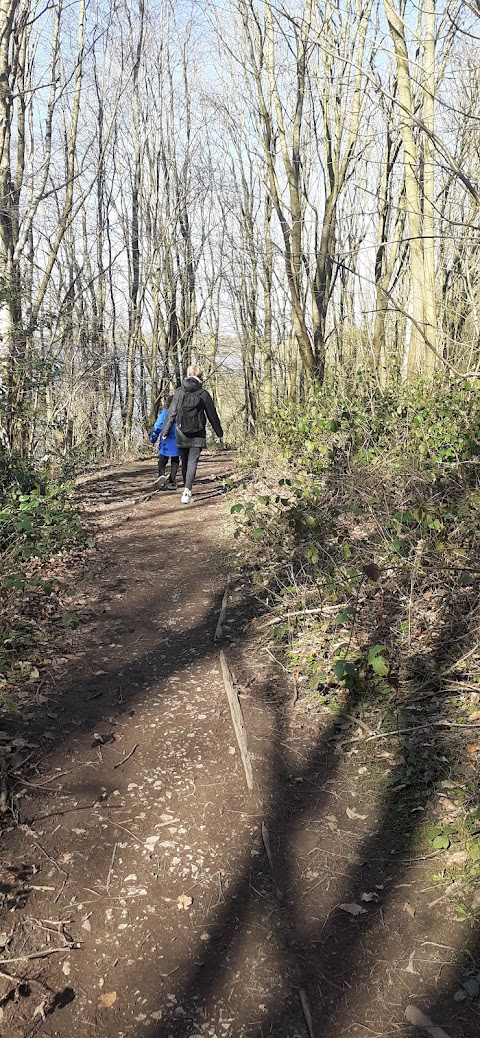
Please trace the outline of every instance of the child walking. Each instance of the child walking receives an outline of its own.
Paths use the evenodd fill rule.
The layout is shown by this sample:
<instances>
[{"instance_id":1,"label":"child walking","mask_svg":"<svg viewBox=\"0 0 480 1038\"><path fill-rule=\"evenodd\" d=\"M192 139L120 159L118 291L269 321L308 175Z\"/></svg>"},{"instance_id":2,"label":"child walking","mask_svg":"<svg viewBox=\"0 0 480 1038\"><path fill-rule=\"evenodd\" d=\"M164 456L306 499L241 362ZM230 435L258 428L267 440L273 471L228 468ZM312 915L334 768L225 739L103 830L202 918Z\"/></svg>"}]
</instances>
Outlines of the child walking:
<instances>
[{"instance_id":1,"label":"child walking","mask_svg":"<svg viewBox=\"0 0 480 1038\"><path fill-rule=\"evenodd\" d=\"M167 465L170 458L170 470L169 477L160 489L163 491L174 491L176 488L176 479L179 463L179 452L176 442L176 426L174 421L165 439L160 434L164 425L173 396L172 393L165 398L164 402L165 406L159 413L150 437L150 441L153 445L159 437L158 476L160 478L164 477Z\"/></svg>"}]
</instances>

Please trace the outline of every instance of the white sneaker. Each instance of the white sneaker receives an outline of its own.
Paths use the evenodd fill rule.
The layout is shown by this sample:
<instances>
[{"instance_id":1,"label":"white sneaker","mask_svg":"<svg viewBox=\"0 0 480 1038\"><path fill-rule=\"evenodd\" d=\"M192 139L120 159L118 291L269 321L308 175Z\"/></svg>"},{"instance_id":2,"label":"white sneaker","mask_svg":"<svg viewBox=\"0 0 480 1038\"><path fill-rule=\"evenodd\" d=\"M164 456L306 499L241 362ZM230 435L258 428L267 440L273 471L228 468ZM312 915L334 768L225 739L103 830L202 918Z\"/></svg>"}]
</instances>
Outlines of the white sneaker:
<instances>
[{"instance_id":1,"label":"white sneaker","mask_svg":"<svg viewBox=\"0 0 480 1038\"><path fill-rule=\"evenodd\" d=\"M192 491L187 488L185 488L182 495L181 499L181 503L184 504L190 504L192 500Z\"/></svg>"}]
</instances>

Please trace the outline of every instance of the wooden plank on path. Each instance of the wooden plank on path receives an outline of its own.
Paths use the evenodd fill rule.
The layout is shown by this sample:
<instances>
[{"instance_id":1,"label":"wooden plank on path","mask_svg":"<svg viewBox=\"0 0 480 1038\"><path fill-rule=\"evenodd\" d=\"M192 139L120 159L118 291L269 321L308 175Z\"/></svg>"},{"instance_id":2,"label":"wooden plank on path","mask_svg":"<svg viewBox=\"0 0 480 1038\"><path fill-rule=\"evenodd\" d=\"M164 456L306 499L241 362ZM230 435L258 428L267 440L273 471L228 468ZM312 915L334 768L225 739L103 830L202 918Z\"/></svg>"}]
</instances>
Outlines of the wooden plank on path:
<instances>
[{"instance_id":1,"label":"wooden plank on path","mask_svg":"<svg viewBox=\"0 0 480 1038\"><path fill-rule=\"evenodd\" d=\"M219 655L222 674L225 690L228 699L234 728L244 767L248 790L253 790L253 775L250 755L248 749L247 738L245 724L239 698L234 686L227 660L222 650Z\"/></svg>"}]
</instances>

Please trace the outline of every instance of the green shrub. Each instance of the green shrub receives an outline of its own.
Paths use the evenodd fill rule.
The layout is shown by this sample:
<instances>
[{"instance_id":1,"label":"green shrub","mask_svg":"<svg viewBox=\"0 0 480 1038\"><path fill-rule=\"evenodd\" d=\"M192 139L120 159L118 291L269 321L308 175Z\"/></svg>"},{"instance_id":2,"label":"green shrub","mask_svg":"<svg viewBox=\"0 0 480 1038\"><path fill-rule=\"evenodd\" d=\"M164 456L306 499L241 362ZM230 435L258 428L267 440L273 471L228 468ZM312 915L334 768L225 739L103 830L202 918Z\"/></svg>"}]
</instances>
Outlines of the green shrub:
<instances>
[{"instance_id":1,"label":"green shrub","mask_svg":"<svg viewBox=\"0 0 480 1038\"><path fill-rule=\"evenodd\" d=\"M82 528L71 502L73 488L68 482L57 485L45 484L40 487L35 487L28 492L23 492L16 486L3 499L0 512L0 550L3 565L36 556L51 555L67 546L79 543L83 538Z\"/></svg>"},{"instance_id":2,"label":"green shrub","mask_svg":"<svg viewBox=\"0 0 480 1038\"><path fill-rule=\"evenodd\" d=\"M313 472L319 472L352 459L367 463L388 452L390 459L414 464L469 461L480 456L480 382L464 380L447 382L439 376L432 383L422 380L391 386L384 393L367 381L351 387L348 394L335 395L330 389L318 389L302 404L284 403L279 407L271 428L275 442L284 458L293 462L298 458L302 466Z\"/></svg>"}]
</instances>

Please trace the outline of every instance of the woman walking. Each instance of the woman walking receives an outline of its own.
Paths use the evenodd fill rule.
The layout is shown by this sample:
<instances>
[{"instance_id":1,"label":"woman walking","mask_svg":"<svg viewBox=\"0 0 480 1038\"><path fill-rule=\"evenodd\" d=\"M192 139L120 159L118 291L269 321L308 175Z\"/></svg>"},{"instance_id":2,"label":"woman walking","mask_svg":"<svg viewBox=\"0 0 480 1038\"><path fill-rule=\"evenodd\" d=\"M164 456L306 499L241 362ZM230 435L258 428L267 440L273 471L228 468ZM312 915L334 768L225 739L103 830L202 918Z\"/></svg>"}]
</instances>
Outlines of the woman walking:
<instances>
[{"instance_id":1,"label":"woman walking","mask_svg":"<svg viewBox=\"0 0 480 1038\"><path fill-rule=\"evenodd\" d=\"M192 500L192 489L198 462L202 450L206 445L206 419L208 419L216 435L222 439L223 433L221 423L211 396L203 387L203 370L199 365L193 364L187 368L187 375L179 388L175 390L162 431L162 440L167 439L175 421L176 423L176 444L181 460L184 489L181 500L181 504L190 504Z\"/></svg>"}]
</instances>

